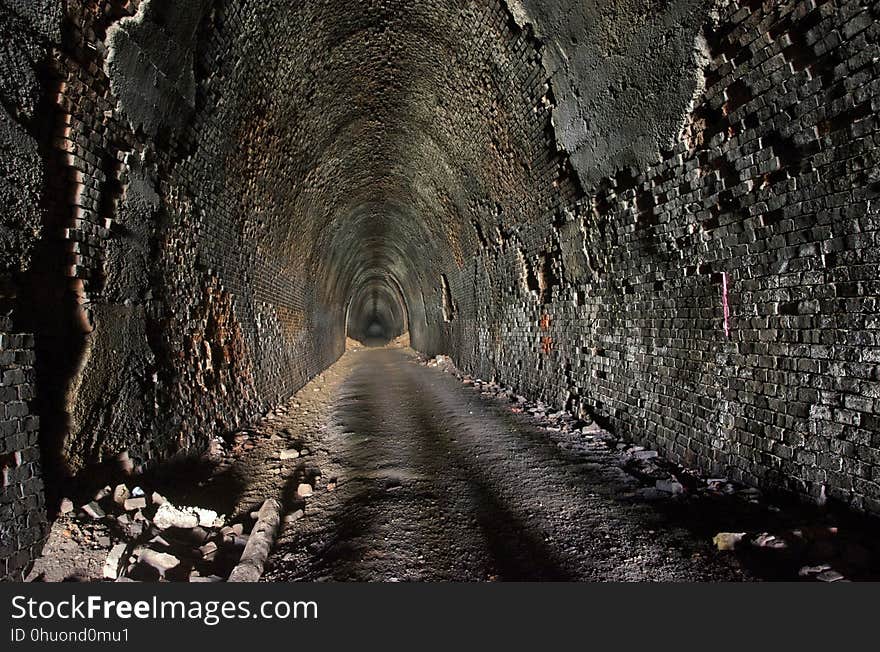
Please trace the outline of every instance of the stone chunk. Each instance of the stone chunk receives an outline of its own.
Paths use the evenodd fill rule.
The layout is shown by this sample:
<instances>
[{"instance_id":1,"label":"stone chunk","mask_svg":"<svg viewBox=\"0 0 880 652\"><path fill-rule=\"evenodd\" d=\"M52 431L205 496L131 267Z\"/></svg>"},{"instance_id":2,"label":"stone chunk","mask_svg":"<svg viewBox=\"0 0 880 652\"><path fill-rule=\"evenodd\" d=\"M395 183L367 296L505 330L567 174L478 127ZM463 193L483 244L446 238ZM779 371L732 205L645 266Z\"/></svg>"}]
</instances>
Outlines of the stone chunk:
<instances>
[{"instance_id":1,"label":"stone chunk","mask_svg":"<svg viewBox=\"0 0 880 652\"><path fill-rule=\"evenodd\" d=\"M167 571L172 569L179 565L180 561L177 557L169 553L158 552L148 548L144 548L139 551L138 558L139 562L143 563L159 571L160 575L164 575Z\"/></svg>"},{"instance_id":2,"label":"stone chunk","mask_svg":"<svg viewBox=\"0 0 880 652\"><path fill-rule=\"evenodd\" d=\"M68 498L63 498L60 504L59 510L62 515L67 514L73 511L74 505L72 501Z\"/></svg>"},{"instance_id":3,"label":"stone chunk","mask_svg":"<svg viewBox=\"0 0 880 652\"><path fill-rule=\"evenodd\" d=\"M107 515L104 511L96 501L93 501L82 506L82 510L89 516L94 519L99 519L103 518Z\"/></svg>"},{"instance_id":4,"label":"stone chunk","mask_svg":"<svg viewBox=\"0 0 880 652\"><path fill-rule=\"evenodd\" d=\"M120 484L115 487L113 494L113 501L122 508L130 495L130 492L125 484Z\"/></svg>"},{"instance_id":5,"label":"stone chunk","mask_svg":"<svg viewBox=\"0 0 880 652\"><path fill-rule=\"evenodd\" d=\"M107 579L116 579L118 575L119 566L123 554L126 548L126 544L122 543L117 543L109 552L103 567L103 577Z\"/></svg>"},{"instance_id":6,"label":"stone chunk","mask_svg":"<svg viewBox=\"0 0 880 652\"><path fill-rule=\"evenodd\" d=\"M295 449L288 449L280 452L279 457L280 460L289 460L298 458L301 454Z\"/></svg>"},{"instance_id":7,"label":"stone chunk","mask_svg":"<svg viewBox=\"0 0 880 652\"><path fill-rule=\"evenodd\" d=\"M658 490L676 495L684 493L684 487L678 482L674 480L660 479L655 482L655 485Z\"/></svg>"},{"instance_id":8,"label":"stone chunk","mask_svg":"<svg viewBox=\"0 0 880 652\"><path fill-rule=\"evenodd\" d=\"M145 497L141 496L142 497L130 498L124 500L123 506L126 511L132 511L145 508L147 503Z\"/></svg>"},{"instance_id":9,"label":"stone chunk","mask_svg":"<svg viewBox=\"0 0 880 652\"><path fill-rule=\"evenodd\" d=\"M713 542L720 551L727 551L734 550L737 544L742 540L746 533L719 532L713 539Z\"/></svg>"},{"instance_id":10,"label":"stone chunk","mask_svg":"<svg viewBox=\"0 0 880 652\"><path fill-rule=\"evenodd\" d=\"M296 492L297 497L302 498L308 497L313 495L313 488L310 484L302 483L298 485Z\"/></svg>"},{"instance_id":11,"label":"stone chunk","mask_svg":"<svg viewBox=\"0 0 880 652\"><path fill-rule=\"evenodd\" d=\"M214 558L218 549L217 543L210 541L199 547L199 550L203 558L207 560L210 560Z\"/></svg>"}]
</instances>

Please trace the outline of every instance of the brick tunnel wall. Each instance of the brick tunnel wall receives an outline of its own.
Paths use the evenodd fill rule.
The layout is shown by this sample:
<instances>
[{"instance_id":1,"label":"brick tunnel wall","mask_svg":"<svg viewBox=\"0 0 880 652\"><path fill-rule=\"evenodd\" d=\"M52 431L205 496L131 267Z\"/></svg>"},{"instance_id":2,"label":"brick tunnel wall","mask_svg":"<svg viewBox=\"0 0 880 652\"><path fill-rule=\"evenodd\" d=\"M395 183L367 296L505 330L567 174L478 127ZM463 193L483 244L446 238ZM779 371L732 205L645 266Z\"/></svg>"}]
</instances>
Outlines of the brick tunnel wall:
<instances>
[{"instance_id":1,"label":"brick tunnel wall","mask_svg":"<svg viewBox=\"0 0 880 652\"><path fill-rule=\"evenodd\" d=\"M726 2L699 43L703 57L694 101L684 116L683 129L651 161L609 170L574 201L564 197L514 243L490 244L450 279L460 315L447 345L463 368L485 377L496 376L523 391L595 417L617 433L657 448L680 463L765 488L782 488L818 501L830 496L858 509L880 512L880 366L880 333L877 318L880 187L878 113L880 106L880 2ZM584 178L597 175L583 165ZM725 329L725 292L729 333Z\"/></svg>"},{"instance_id":2,"label":"brick tunnel wall","mask_svg":"<svg viewBox=\"0 0 880 652\"><path fill-rule=\"evenodd\" d=\"M0 0L2 141L16 162L4 158L0 339L4 480L0 550L6 577L18 577L45 535L44 479L52 512L60 480L127 455L138 468L205 447L210 438L245 425L331 363L343 351L347 308L366 295L402 298L414 347L428 354L450 353L463 368L603 421L620 434L660 448L675 460L750 483L839 499L861 510L880 511L876 410L874 227L878 183L876 145L878 2L630 1L611 15L595 0L366 0L357 7L337 1L172 0ZM729 336L723 325L726 284Z\"/></svg>"},{"instance_id":3,"label":"brick tunnel wall","mask_svg":"<svg viewBox=\"0 0 880 652\"><path fill-rule=\"evenodd\" d=\"M12 408L4 405L3 476L9 480L3 511L5 578L20 577L46 533L46 502L50 519L68 479L126 465L141 470L174 456L202 452L211 438L246 425L334 361L344 348L346 306L359 304L353 293L406 298L405 316L391 326L407 323L426 351L445 342L453 323L451 288L440 279L467 255L458 215L504 209L489 196L527 204L534 220L547 193L533 193L558 164L549 129L549 102L517 90L542 87L534 49L501 2L369 2L357 13L346 3L313 0L307 6L239 0L176 3L164 0L1 0L0 15L7 48L2 55L4 137L20 156L3 159L12 182L3 188L8 205L0 240L10 263L2 269L3 350L15 364ZM531 170L523 151L547 151L548 167ZM469 122L486 138L461 138ZM401 306L387 306L383 314L400 315Z\"/></svg>"}]
</instances>

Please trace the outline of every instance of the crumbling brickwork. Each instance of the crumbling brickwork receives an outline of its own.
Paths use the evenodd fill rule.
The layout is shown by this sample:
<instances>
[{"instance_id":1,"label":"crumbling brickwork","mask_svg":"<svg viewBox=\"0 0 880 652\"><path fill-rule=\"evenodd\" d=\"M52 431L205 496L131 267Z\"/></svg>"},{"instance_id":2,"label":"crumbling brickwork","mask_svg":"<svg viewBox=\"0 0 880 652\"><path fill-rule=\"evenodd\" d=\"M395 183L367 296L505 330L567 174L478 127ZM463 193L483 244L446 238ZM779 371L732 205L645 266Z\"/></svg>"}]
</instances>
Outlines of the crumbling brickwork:
<instances>
[{"instance_id":1,"label":"crumbling brickwork","mask_svg":"<svg viewBox=\"0 0 880 652\"><path fill-rule=\"evenodd\" d=\"M820 501L830 496L862 510L880 511L880 440L877 433L878 383L876 318L878 186L878 46L880 3L804 2L726 3L704 35L708 58L701 87L678 140L644 168L613 170L575 202L565 201L544 216L547 226L497 256L483 253L455 277L462 322L448 343L458 361L477 374L498 377L601 420L620 433L655 446L682 463L767 488L784 488Z\"/></svg>"}]
</instances>

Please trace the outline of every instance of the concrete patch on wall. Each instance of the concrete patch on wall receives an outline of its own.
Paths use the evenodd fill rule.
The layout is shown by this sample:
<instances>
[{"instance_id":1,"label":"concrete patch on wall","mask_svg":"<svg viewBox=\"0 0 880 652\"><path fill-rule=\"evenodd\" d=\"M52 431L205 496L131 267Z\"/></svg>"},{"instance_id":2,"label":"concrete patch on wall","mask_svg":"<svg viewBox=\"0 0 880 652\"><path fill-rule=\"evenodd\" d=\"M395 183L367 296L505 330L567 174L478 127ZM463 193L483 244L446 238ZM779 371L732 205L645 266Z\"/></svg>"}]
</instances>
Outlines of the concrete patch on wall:
<instances>
[{"instance_id":1,"label":"concrete patch on wall","mask_svg":"<svg viewBox=\"0 0 880 652\"><path fill-rule=\"evenodd\" d=\"M149 137L156 137L161 129L180 130L195 109L195 87L194 62L197 31L207 0L196 0L189 2L175 2L171 0L144 0L134 16L124 18L108 28L106 69L114 95L119 99L121 111L128 117L134 131L140 130Z\"/></svg>"},{"instance_id":2,"label":"concrete patch on wall","mask_svg":"<svg viewBox=\"0 0 880 652\"><path fill-rule=\"evenodd\" d=\"M659 158L660 150L672 147L699 86L703 67L706 63L701 33L715 3L710 0L676 0L660 3L649 0L626 0L611 4L597 0L506 0L509 10L518 24L531 26L537 38L543 42L542 61L555 96L553 122L559 147L567 151L584 187L589 188L605 177L624 167L640 168Z\"/></svg>"},{"instance_id":3,"label":"concrete patch on wall","mask_svg":"<svg viewBox=\"0 0 880 652\"><path fill-rule=\"evenodd\" d=\"M101 305L91 308L96 327L88 338L87 348L79 373L71 387L69 411L72 417L71 436L65 446L66 457L72 474L90 463L101 462L131 447L133 459L143 461L146 451L137 449L150 446L145 430L156 418L153 396L155 389L155 359L147 337L147 318L143 306Z\"/></svg>"},{"instance_id":4,"label":"concrete patch on wall","mask_svg":"<svg viewBox=\"0 0 880 652\"><path fill-rule=\"evenodd\" d=\"M126 155L124 168L119 175L119 195L113 210L112 225L110 230L113 235L108 241L104 265L105 281L105 298L110 301L127 302L143 302L151 296L151 277L155 273L152 241L159 227L161 203L156 187L157 181L156 172L144 155L133 152Z\"/></svg>"},{"instance_id":5,"label":"concrete patch on wall","mask_svg":"<svg viewBox=\"0 0 880 652\"><path fill-rule=\"evenodd\" d=\"M31 251L39 237L41 226L41 220L39 207L43 173L36 140L0 106L0 149L4 154L0 159L0 199L6 216L0 223L0 275L24 269L28 266Z\"/></svg>"}]
</instances>

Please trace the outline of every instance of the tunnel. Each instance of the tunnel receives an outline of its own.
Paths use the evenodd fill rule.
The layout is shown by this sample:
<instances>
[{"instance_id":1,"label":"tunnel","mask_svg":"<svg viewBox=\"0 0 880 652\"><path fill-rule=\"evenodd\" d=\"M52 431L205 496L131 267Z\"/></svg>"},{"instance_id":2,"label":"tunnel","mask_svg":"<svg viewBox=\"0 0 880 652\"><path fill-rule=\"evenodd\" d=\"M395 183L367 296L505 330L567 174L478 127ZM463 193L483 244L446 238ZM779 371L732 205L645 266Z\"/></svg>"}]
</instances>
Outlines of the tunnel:
<instances>
[{"instance_id":1,"label":"tunnel","mask_svg":"<svg viewBox=\"0 0 880 652\"><path fill-rule=\"evenodd\" d=\"M301 0L0 0L0 166L0 465L0 573L4 578L227 579L272 508L278 525L262 579L422 580L553 579L836 579L877 577L876 518L880 511L880 352L877 257L880 208L880 2L812 0ZM59 530L74 521L101 532L107 548L60 565ZM150 549L162 522L210 530L209 552ZM815 542L790 534L807 526L850 535L818 561Z\"/></svg>"}]
</instances>

